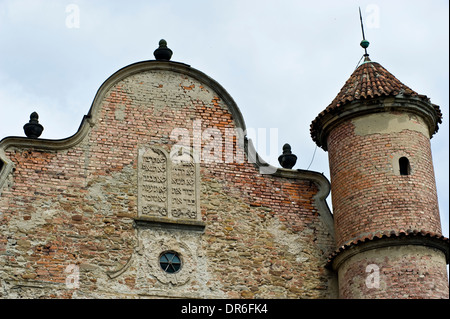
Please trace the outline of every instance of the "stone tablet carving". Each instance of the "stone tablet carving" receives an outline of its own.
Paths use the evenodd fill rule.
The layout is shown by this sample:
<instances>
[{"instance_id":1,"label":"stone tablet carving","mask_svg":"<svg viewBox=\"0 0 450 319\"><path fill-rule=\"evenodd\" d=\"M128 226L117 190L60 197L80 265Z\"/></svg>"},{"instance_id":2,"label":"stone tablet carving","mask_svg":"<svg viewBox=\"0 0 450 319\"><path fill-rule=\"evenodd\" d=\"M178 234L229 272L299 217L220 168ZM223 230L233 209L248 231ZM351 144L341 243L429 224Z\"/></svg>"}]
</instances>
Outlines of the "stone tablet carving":
<instances>
[{"instance_id":1,"label":"stone tablet carving","mask_svg":"<svg viewBox=\"0 0 450 319\"><path fill-rule=\"evenodd\" d=\"M146 148L139 149L138 168L138 216L157 217L164 217L172 219L177 219L200 220L199 207L199 174L198 163L195 163L192 156L187 152L176 152L169 157L168 153L164 149L153 146Z\"/></svg>"},{"instance_id":2,"label":"stone tablet carving","mask_svg":"<svg viewBox=\"0 0 450 319\"><path fill-rule=\"evenodd\" d=\"M140 149L139 151L138 162L138 216L153 216L160 217L167 216L168 212L168 166L167 153L162 149L156 148Z\"/></svg>"},{"instance_id":3,"label":"stone tablet carving","mask_svg":"<svg viewBox=\"0 0 450 319\"><path fill-rule=\"evenodd\" d=\"M195 164L191 157L187 154L175 157L172 157L171 182L171 212L173 217L191 219L197 219L197 202L196 197L197 193L196 180L196 169Z\"/></svg>"}]
</instances>

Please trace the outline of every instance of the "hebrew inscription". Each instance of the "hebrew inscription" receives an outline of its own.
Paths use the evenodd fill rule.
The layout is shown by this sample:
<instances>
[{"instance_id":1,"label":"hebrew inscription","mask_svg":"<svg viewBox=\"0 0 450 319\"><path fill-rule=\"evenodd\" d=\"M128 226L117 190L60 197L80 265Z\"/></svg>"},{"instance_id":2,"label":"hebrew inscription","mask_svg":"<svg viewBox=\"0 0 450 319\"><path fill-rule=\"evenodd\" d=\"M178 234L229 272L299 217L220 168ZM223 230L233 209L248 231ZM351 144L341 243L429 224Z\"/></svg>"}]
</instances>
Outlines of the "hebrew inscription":
<instances>
[{"instance_id":1,"label":"hebrew inscription","mask_svg":"<svg viewBox=\"0 0 450 319\"><path fill-rule=\"evenodd\" d=\"M167 154L164 150L155 148L151 148L139 151L138 168L138 203L139 215L154 216L167 216L168 212L168 167Z\"/></svg>"},{"instance_id":2,"label":"hebrew inscription","mask_svg":"<svg viewBox=\"0 0 450 319\"><path fill-rule=\"evenodd\" d=\"M151 147L139 150L138 167L138 215L142 216L165 217L173 219L186 219L199 220L199 216L198 167L191 156L187 153L175 154L170 158L164 149L157 147Z\"/></svg>"},{"instance_id":3,"label":"hebrew inscription","mask_svg":"<svg viewBox=\"0 0 450 319\"><path fill-rule=\"evenodd\" d=\"M172 216L177 217L181 217L193 219L196 219L197 210L196 209L196 187L195 164L192 162L173 162L172 165L171 184L172 184L171 190L172 204Z\"/></svg>"}]
</instances>

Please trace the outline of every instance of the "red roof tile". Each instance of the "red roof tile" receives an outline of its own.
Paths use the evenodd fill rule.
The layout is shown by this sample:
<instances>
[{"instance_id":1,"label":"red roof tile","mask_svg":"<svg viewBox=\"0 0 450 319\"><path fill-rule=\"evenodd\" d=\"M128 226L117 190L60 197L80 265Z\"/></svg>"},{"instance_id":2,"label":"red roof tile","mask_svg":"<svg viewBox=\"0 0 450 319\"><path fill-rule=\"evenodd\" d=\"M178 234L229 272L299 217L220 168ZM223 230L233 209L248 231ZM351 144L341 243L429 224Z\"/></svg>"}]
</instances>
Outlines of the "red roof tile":
<instances>
[{"instance_id":1,"label":"red roof tile","mask_svg":"<svg viewBox=\"0 0 450 319\"><path fill-rule=\"evenodd\" d=\"M368 61L359 66L347 81L337 96L327 108L334 108L351 101L365 98L372 98L382 96L394 96L402 93L405 95L414 96L418 96L418 94L402 83L377 62Z\"/></svg>"},{"instance_id":2,"label":"red roof tile","mask_svg":"<svg viewBox=\"0 0 450 319\"><path fill-rule=\"evenodd\" d=\"M317 139L318 121L326 114L334 111L355 100L359 100L380 97L396 96L400 94L407 96L416 97L429 103L428 97L417 93L402 83L393 75L378 63L368 60L360 65L352 74L333 101L329 104L325 110L321 112L311 124L311 136L316 143L320 143ZM438 122L442 123L442 114L438 105L432 105L436 111L438 116Z\"/></svg>"}]
</instances>

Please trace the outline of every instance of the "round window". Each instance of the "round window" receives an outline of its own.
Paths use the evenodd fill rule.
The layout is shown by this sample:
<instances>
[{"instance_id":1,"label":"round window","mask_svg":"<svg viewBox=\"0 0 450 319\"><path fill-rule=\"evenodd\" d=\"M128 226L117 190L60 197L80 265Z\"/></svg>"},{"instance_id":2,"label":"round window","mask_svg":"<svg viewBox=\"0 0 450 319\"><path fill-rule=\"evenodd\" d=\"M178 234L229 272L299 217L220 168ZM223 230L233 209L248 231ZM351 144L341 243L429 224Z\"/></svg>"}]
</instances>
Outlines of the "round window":
<instances>
[{"instance_id":1,"label":"round window","mask_svg":"<svg viewBox=\"0 0 450 319\"><path fill-rule=\"evenodd\" d=\"M174 273L178 272L181 268L182 263L179 254L173 251L166 251L161 254L160 259L160 265L163 270L168 273Z\"/></svg>"}]
</instances>

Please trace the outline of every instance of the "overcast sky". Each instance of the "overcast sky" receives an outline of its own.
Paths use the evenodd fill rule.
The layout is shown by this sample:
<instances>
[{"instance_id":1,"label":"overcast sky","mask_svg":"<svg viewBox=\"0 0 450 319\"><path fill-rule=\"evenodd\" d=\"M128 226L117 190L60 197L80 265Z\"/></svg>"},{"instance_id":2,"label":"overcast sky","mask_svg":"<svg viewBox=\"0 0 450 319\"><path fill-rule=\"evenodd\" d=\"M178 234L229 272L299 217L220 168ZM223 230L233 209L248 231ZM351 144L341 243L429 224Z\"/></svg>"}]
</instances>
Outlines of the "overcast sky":
<instances>
[{"instance_id":1,"label":"overcast sky","mask_svg":"<svg viewBox=\"0 0 450 319\"><path fill-rule=\"evenodd\" d=\"M231 94L242 112L247 128L265 129L268 136L271 128L277 131L278 139L259 152L266 161L278 166L277 158L284 143L290 143L293 151L298 157L296 168L322 172L329 178L327 153L318 147L312 162L315 146L309 134L309 124L334 98L356 67L364 51L359 45L362 38L358 10L360 6L364 18L366 39L370 41L369 52L371 59L380 63L403 83L441 107L444 118L439 131L431 140L441 217L444 235L449 236L449 32L449 0L327 1L263 1L259 0L193 1L31 0L0 0L0 139L9 136L24 136L23 127L32 111L37 111L45 129L41 138L58 139L69 137L77 131L83 116L88 112L97 90L108 77L121 68L135 62L154 59L153 52L163 37L173 51L172 60L188 64L215 79Z\"/></svg>"}]
</instances>

